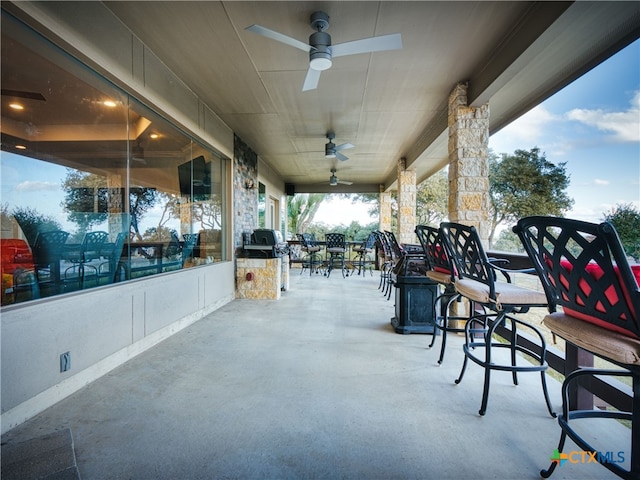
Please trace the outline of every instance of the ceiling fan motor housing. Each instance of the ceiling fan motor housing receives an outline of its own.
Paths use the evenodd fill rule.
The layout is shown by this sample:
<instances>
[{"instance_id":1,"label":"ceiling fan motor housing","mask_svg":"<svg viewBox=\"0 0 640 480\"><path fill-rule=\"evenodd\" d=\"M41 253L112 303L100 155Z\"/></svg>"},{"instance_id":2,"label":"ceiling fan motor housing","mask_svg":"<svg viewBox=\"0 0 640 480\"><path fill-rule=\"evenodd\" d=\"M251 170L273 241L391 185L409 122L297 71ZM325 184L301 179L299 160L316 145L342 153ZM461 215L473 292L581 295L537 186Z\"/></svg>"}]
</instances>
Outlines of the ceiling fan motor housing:
<instances>
[{"instance_id":1,"label":"ceiling fan motor housing","mask_svg":"<svg viewBox=\"0 0 640 480\"><path fill-rule=\"evenodd\" d=\"M309 43L313 48L309 51L310 67L315 70L321 71L330 68L332 64L332 59L331 38L329 34L325 32L319 31L312 34L309 38Z\"/></svg>"},{"instance_id":2,"label":"ceiling fan motor housing","mask_svg":"<svg viewBox=\"0 0 640 480\"><path fill-rule=\"evenodd\" d=\"M334 143L330 141L326 144L325 145L325 156L328 157L335 157L336 151L335 149L336 147Z\"/></svg>"}]
</instances>

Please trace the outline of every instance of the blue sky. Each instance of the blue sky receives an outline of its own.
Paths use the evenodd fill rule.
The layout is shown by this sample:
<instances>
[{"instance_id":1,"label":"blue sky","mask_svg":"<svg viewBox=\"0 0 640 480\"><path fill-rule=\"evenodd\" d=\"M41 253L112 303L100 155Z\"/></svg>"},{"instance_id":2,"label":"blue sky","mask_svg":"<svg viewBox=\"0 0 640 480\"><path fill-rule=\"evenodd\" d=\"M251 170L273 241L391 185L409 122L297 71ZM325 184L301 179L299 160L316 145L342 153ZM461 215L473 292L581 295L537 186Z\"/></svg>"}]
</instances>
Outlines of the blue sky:
<instances>
[{"instance_id":1,"label":"blue sky","mask_svg":"<svg viewBox=\"0 0 640 480\"><path fill-rule=\"evenodd\" d=\"M574 208L565 216L593 222L601 221L604 213L610 211L616 204L631 203L640 209L640 41L636 41L500 131L490 137L489 146L495 153L512 153L517 149L529 150L538 146L546 155L547 160L555 164L566 162L567 172L570 176L569 196L575 200Z\"/></svg>"}]
</instances>

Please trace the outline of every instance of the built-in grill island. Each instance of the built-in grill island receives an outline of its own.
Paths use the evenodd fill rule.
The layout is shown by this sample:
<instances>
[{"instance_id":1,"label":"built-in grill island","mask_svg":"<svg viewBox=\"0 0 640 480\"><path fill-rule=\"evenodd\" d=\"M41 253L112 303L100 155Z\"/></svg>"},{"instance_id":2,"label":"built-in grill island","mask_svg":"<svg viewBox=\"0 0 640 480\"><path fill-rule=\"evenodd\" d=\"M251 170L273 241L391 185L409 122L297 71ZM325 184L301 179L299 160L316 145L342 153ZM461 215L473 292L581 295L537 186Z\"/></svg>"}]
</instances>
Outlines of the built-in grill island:
<instances>
[{"instance_id":1,"label":"built-in grill island","mask_svg":"<svg viewBox=\"0 0 640 480\"><path fill-rule=\"evenodd\" d=\"M256 229L251 234L245 233L243 237L242 255L236 259L237 265L236 298L263 299L280 299L281 292L287 290L289 282L289 248L287 243L283 241L280 231L269 229Z\"/></svg>"}]
</instances>

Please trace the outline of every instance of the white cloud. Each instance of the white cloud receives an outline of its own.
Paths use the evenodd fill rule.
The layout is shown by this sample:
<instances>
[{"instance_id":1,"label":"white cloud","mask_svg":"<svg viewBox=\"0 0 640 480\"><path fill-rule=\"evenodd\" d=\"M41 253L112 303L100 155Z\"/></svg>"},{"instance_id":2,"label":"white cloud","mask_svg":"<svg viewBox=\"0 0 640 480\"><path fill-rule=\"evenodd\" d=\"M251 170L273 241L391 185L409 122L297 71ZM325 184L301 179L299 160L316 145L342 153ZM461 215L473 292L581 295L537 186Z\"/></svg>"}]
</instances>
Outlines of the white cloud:
<instances>
[{"instance_id":1,"label":"white cloud","mask_svg":"<svg viewBox=\"0 0 640 480\"><path fill-rule=\"evenodd\" d=\"M541 105L538 105L512 123L507 126L491 137L490 142L490 146L495 153L511 153L518 149L530 149L537 146L539 147L548 136L545 131L549 126L550 122L560 120L560 118L551 113Z\"/></svg>"},{"instance_id":2,"label":"white cloud","mask_svg":"<svg viewBox=\"0 0 640 480\"><path fill-rule=\"evenodd\" d=\"M47 191L52 191L60 189L60 185L56 183L51 182L35 181L25 181L16 185L15 190L21 192Z\"/></svg>"},{"instance_id":3,"label":"white cloud","mask_svg":"<svg viewBox=\"0 0 640 480\"><path fill-rule=\"evenodd\" d=\"M607 112L601 109L592 110L588 109L574 109L566 113L566 119L577 121L602 131L613 133L613 139L620 142L640 142L640 91L637 91L632 99L630 107L626 111L620 112Z\"/></svg>"},{"instance_id":4,"label":"white cloud","mask_svg":"<svg viewBox=\"0 0 640 480\"><path fill-rule=\"evenodd\" d=\"M607 180L601 179L596 179L598 178L594 179L593 184L597 186L606 186L610 184L611 183Z\"/></svg>"}]
</instances>

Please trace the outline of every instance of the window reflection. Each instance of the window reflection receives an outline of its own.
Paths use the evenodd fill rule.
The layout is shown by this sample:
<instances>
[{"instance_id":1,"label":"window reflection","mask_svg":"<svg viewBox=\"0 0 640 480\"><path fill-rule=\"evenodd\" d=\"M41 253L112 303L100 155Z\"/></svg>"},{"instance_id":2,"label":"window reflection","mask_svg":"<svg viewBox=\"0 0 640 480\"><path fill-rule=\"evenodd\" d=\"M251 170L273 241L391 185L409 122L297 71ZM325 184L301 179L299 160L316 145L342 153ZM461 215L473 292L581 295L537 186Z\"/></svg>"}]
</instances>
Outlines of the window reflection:
<instances>
[{"instance_id":1,"label":"window reflection","mask_svg":"<svg viewBox=\"0 0 640 480\"><path fill-rule=\"evenodd\" d=\"M200 145L164 119L43 41L3 18L2 47L2 150L0 160L2 175L1 233L2 305L80 290L225 260L225 214L226 162L212 151Z\"/></svg>"}]
</instances>

